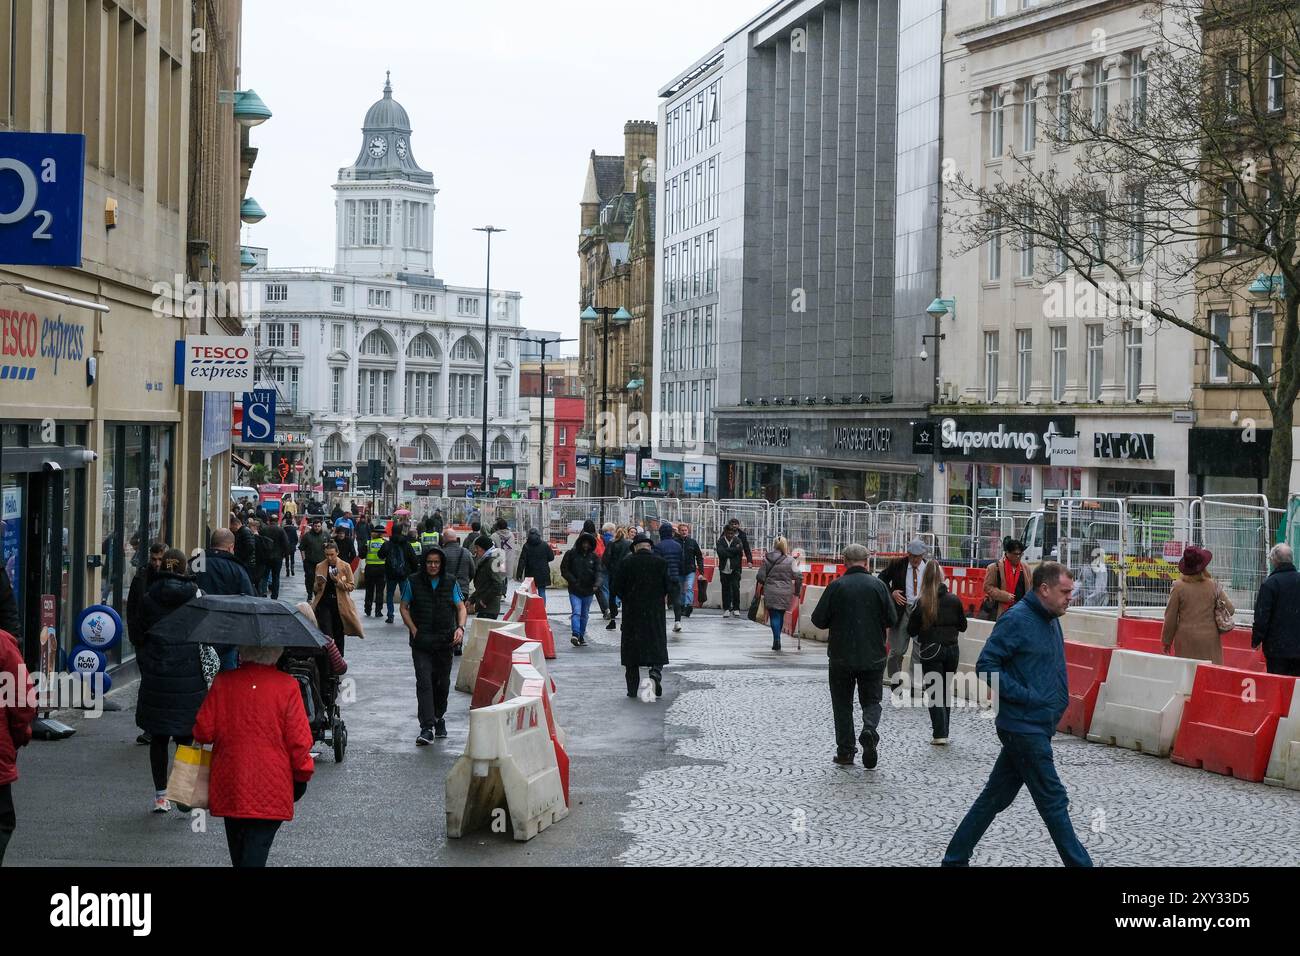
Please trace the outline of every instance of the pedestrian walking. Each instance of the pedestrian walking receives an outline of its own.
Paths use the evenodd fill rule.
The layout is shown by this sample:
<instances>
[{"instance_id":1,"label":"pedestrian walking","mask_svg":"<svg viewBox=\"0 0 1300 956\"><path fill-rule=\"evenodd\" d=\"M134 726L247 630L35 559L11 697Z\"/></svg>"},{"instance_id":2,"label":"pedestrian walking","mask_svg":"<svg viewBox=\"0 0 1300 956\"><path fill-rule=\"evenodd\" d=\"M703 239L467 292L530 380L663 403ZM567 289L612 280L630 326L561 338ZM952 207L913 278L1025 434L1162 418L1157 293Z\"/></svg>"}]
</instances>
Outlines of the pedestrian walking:
<instances>
[{"instance_id":1,"label":"pedestrian walking","mask_svg":"<svg viewBox=\"0 0 1300 956\"><path fill-rule=\"evenodd\" d=\"M364 616L369 617L372 612L376 618L383 617L384 588L386 579L384 558L382 551L386 541L379 528L373 528L366 543L364 583L365 590L364 605Z\"/></svg>"},{"instance_id":2,"label":"pedestrian walking","mask_svg":"<svg viewBox=\"0 0 1300 956\"><path fill-rule=\"evenodd\" d=\"M201 570L197 573L196 582L203 594L222 595L247 595L252 597L255 593L250 579L244 568L234 557L234 536L226 529L217 529L212 535L210 548L205 552ZM223 670L235 669L238 665L238 649L235 644L213 646L218 655Z\"/></svg>"},{"instance_id":3,"label":"pedestrian walking","mask_svg":"<svg viewBox=\"0 0 1300 956\"><path fill-rule=\"evenodd\" d=\"M611 594L621 602L622 614L620 660L624 667L627 697L637 697L640 686L640 667L647 667L656 697L662 696L662 668L669 662L664 605L681 587L670 573L667 561L653 550L653 542L646 534L637 534L631 543L631 552L615 566L611 583Z\"/></svg>"},{"instance_id":4,"label":"pedestrian walking","mask_svg":"<svg viewBox=\"0 0 1300 956\"><path fill-rule=\"evenodd\" d=\"M6 627L0 627L0 681L14 689L14 694L0 694L0 867L17 824L16 810L12 794L12 785L18 780L17 763L17 751L29 743L32 735L31 727L36 715L36 708L28 705L34 702L34 685L24 662L17 635ZM7 583L7 574L0 565L0 576Z\"/></svg>"},{"instance_id":5,"label":"pedestrian walking","mask_svg":"<svg viewBox=\"0 0 1300 956\"><path fill-rule=\"evenodd\" d=\"M845 573L827 586L811 615L813 625L828 632L828 678L836 740L834 763L845 766L853 765L858 743L862 744L864 768L873 770L878 763L879 725L882 713L883 675L888 657L887 631L896 624L897 609L884 583L868 571L869 552L864 546L854 544L844 549ZM855 689L863 714L863 729L856 737L853 704Z\"/></svg>"},{"instance_id":6,"label":"pedestrian walking","mask_svg":"<svg viewBox=\"0 0 1300 956\"><path fill-rule=\"evenodd\" d=\"M540 530L536 528L529 528L522 550L516 574L516 580L531 578L538 593L545 604L546 590L550 584L551 576L550 566L555 557L554 549L542 538Z\"/></svg>"},{"instance_id":7,"label":"pedestrian walking","mask_svg":"<svg viewBox=\"0 0 1300 956\"><path fill-rule=\"evenodd\" d=\"M162 642L148 632L165 617L197 595L199 587L188 571L187 556L176 548L164 552L160 567L145 591L139 614L139 632L131 636L140 674L136 708L136 725L150 736L150 764L155 791L152 812L165 814L172 808L166 797L171 741L181 745L190 745L195 718L208 690L199 645Z\"/></svg>"},{"instance_id":8,"label":"pedestrian walking","mask_svg":"<svg viewBox=\"0 0 1300 956\"><path fill-rule=\"evenodd\" d=\"M419 731L415 744L422 746L430 744L434 739L447 737L445 717L449 692L453 647L463 644L467 612L459 583L444 572L445 560L441 549L434 547L423 553L421 569L402 582L401 615L408 632L416 678Z\"/></svg>"},{"instance_id":9,"label":"pedestrian walking","mask_svg":"<svg viewBox=\"0 0 1300 956\"><path fill-rule=\"evenodd\" d=\"M330 540L325 546L325 558L313 569L316 588L312 605L320 630L333 639L341 653L346 654L345 643L347 635L363 639L365 635L352 598L355 585L350 565L339 556L337 544Z\"/></svg>"},{"instance_id":10,"label":"pedestrian walking","mask_svg":"<svg viewBox=\"0 0 1300 956\"><path fill-rule=\"evenodd\" d=\"M659 541L654 546L654 552L666 561L670 578L675 582L676 592L669 597L674 619L673 632L682 632L682 618L681 589L684 565L684 553L680 543L676 540L674 527L669 522L662 522L659 527Z\"/></svg>"},{"instance_id":11,"label":"pedestrian walking","mask_svg":"<svg viewBox=\"0 0 1300 956\"><path fill-rule=\"evenodd\" d=\"M1292 547L1285 544L1276 544L1269 552L1271 571L1261 586L1256 599L1252 632L1252 647L1262 647L1268 672L1272 674L1300 676L1300 574L1295 566Z\"/></svg>"},{"instance_id":12,"label":"pedestrian walking","mask_svg":"<svg viewBox=\"0 0 1300 956\"><path fill-rule=\"evenodd\" d=\"M703 576L705 569L702 550L697 542L690 534L690 526L685 523L679 523L676 528L676 534L683 551L682 568L683 591L682 595L683 617L690 618L695 601L696 585L698 578Z\"/></svg>"},{"instance_id":13,"label":"pedestrian walking","mask_svg":"<svg viewBox=\"0 0 1300 956\"><path fill-rule=\"evenodd\" d=\"M1178 657L1207 661L1216 664L1222 664L1222 634L1218 623L1219 615L1223 615L1231 631L1231 620L1235 609L1219 584L1210 574L1208 568L1213 556L1209 550L1189 544L1178 564L1181 577L1173 584L1165 611L1162 641L1164 651Z\"/></svg>"},{"instance_id":14,"label":"pedestrian walking","mask_svg":"<svg viewBox=\"0 0 1300 956\"><path fill-rule=\"evenodd\" d=\"M781 651L781 636L786 613L791 607L801 588L802 577L789 554L789 544L785 536L777 536L772 549L765 555L763 565L759 570L756 579L758 594L762 597L773 636L773 651Z\"/></svg>"},{"instance_id":15,"label":"pedestrian walking","mask_svg":"<svg viewBox=\"0 0 1300 956\"><path fill-rule=\"evenodd\" d=\"M435 530L432 517L427 517L424 521L419 538L420 546L422 551L428 548L438 546L442 543L439 531Z\"/></svg>"},{"instance_id":16,"label":"pedestrian walking","mask_svg":"<svg viewBox=\"0 0 1300 956\"><path fill-rule=\"evenodd\" d=\"M617 527L613 522L605 522L596 536L596 553L598 561L598 582L596 595L602 612L602 617L608 621L614 620L614 610L611 599L607 560Z\"/></svg>"},{"instance_id":17,"label":"pedestrian walking","mask_svg":"<svg viewBox=\"0 0 1300 956\"><path fill-rule=\"evenodd\" d=\"M400 604L400 587L408 576L419 568L418 562L413 559L412 550L399 522L393 529L380 551L380 555L384 562L385 596L387 607L386 623L394 623L395 603L394 597L396 593Z\"/></svg>"},{"instance_id":18,"label":"pedestrian walking","mask_svg":"<svg viewBox=\"0 0 1300 956\"><path fill-rule=\"evenodd\" d=\"M740 593L741 571L744 550L737 526L729 523L715 544L720 582L722 615L725 620L729 615L733 618L740 618Z\"/></svg>"},{"instance_id":19,"label":"pedestrian walking","mask_svg":"<svg viewBox=\"0 0 1300 956\"><path fill-rule=\"evenodd\" d=\"M272 513L264 524L260 532L263 542L261 546L261 558L265 563L265 576L267 596L278 600L281 569L285 556L289 551L289 543L284 529L279 526L278 516Z\"/></svg>"},{"instance_id":20,"label":"pedestrian walking","mask_svg":"<svg viewBox=\"0 0 1300 956\"><path fill-rule=\"evenodd\" d=\"M600 609L602 619L609 619L607 594L603 580L603 559L606 542L604 535L597 531L594 519L588 519L584 522L581 534L589 534L594 542L593 552L596 559L597 577L593 596Z\"/></svg>"},{"instance_id":21,"label":"pedestrian walking","mask_svg":"<svg viewBox=\"0 0 1300 956\"><path fill-rule=\"evenodd\" d=\"M591 603L597 587L599 571L599 563L595 553L596 544L595 535L583 531L576 540L574 547L566 552L562 561L560 571L568 590L571 613L571 643L575 646L588 646L585 637Z\"/></svg>"},{"instance_id":22,"label":"pedestrian walking","mask_svg":"<svg viewBox=\"0 0 1300 956\"><path fill-rule=\"evenodd\" d=\"M728 521L726 529L734 532L734 537L739 540L744 559L746 563L752 566L754 562L751 548L748 536L741 526L740 518L733 518Z\"/></svg>"},{"instance_id":23,"label":"pedestrian walking","mask_svg":"<svg viewBox=\"0 0 1300 956\"><path fill-rule=\"evenodd\" d=\"M475 566L468 609L473 611L479 619L498 619L506 589L506 577L504 573L504 555L497 549L489 535L480 535L472 544Z\"/></svg>"},{"instance_id":24,"label":"pedestrian walking","mask_svg":"<svg viewBox=\"0 0 1300 956\"><path fill-rule=\"evenodd\" d=\"M257 537L249 527L245 519L232 514L230 528L235 538L234 556L248 573L250 580L256 588L257 558Z\"/></svg>"},{"instance_id":25,"label":"pedestrian walking","mask_svg":"<svg viewBox=\"0 0 1300 956\"><path fill-rule=\"evenodd\" d=\"M614 630L617 625L617 616L621 603L613 587L614 574L632 552L632 535L627 527L616 527L612 538L605 551L602 561L604 576L609 588L609 598L610 614L606 630Z\"/></svg>"},{"instance_id":26,"label":"pedestrian walking","mask_svg":"<svg viewBox=\"0 0 1300 956\"><path fill-rule=\"evenodd\" d=\"M473 553L462 544L459 536L454 530L448 529L443 532L441 548L444 554L444 566L446 573L460 585L462 593L468 593L475 567Z\"/></svg>"},{"instance_id":27,"label":"pedestrian walking","mask_svg":"<svg viewBox=\"0 0 1300 956\"><path fill-rule=\"evenodd\" d=\"M298 549L302 556L304 586L308 599L314 598L315 588L314 571L324 558L324 549L328 538L323 529L323 517L315 514L310 516L308 531L301 536Z\"/></svg>"},{"instance_id":28,"label":"pedestrian walking","mask_svg":"<svg viewBox=\"0 0 1300 956\"><path fill-rule=\"evenodd\" d=\"M196 743L213 745L209 787L209 812L223 820L232 866L239 868L265 867L273 841L283 823L294 819L294 804L304 796L315 767L311 752L313 737L296 679L276 667L284 649L279 647L245 647L240 650L240 668L219 673L192 726Z\"/></svg>"},{"instance_id":29,"label":"pedestrian walking","mask_svg":"<svg viewBox=\"0 0 1300 956\"><path fill-rule=\"evenodd\" d=\"M145 593L154 576L161 570L163 556L168 549L166 542L156 541L150 545L146 565L133 575L129 589L126 606L126 614L127 636L132 639L143 631L142 610Z\"/></svg>"},{"instance_id":30,"label":"pedestrian walking","mask_svg":"<svg viewBox=\"0 0 1300 956\"><path fill-rule=\"evenodd\" d=\"M287 576L296 576L296 555L299 542L299 533L298 524L293 514L287 514L283 523L283 533L285 537L284 571Z\"/></svg>"},{"instance_id":31,"label":"pedestrian walking","mask_svg":"<svg viewBox=\"0 0 1300 956\"><path fill-rule=\"evenodd\" d=\"M1028 593L999 618L978 659L975 671L989 682L996 700L996 731L1002 746L986 785L954 833L943 859L943 866L967 866L976 845L998 813L1010 807L1022 786L1027 787L1064 863L1069 866L1092 866L1092 861L1076 835L1068 814L1068 795L1054 767L1051 739L1069 701L1067 670L1060 619L1068 610L1074 586L1071 572L1061 564L1049 561L1041 564L1033 571Z\"/></svg>"},{"instance_id":32,"label":"pedestrian walking","mask_svg":"<svg viewBox=\"0 0 1300 956\"><path fill-rule=\"evenodd\" d=\"M349 529L336 525L333 531L333 540L336 546L341 560L348 564L354 573L357 566L357 552Z\"/></svg>"},{"instance_id":33,"label":"pedestrian walking","mask_svg":"<svg viewBox=\"0 0 1300 956\"><path fill-rule=\"evenodd\" d=\"M959 659L959 634L967 629L966 615L960 598L950 593L946 585L942 568L937 561L929 561L922 579L920 597L908 617L908 633L915 641L913 654L920 662L922 696L926 704L932 727L932 745L947 745L949 740L951 705L951 675L957 671Z\"/></svg>"},{"instance_id":34,"label":"pedestrian walking","mask_svg":"<svg viewBox=\"0 0 1300 956\"><path fill-rule=\"evenodd\" d=\"M508 577L513 571L518 556L515 552L514 541L514 536L510 529L507 520L499 517L494 523L491 538L493 546L501 553L503 560L502 570Z\"/></svg>"},{"instance_id":35,"label":"pedestrian walking","mask_svg":"<svg viewBox=\"0 0 1300 956\"><path fill-rule=\"evenodd\" d=\"M1027 575L1021 561L1026 546L1019 540L1009 536L1002 541L1003 558L987 566L985 570L984 591L985 598L981 608L981 616L987 619L996 620L1027 593Z\"/></svg>"},{"instance_id":36,"label":"pedestrian walking","mask_svg":"<svg viewBox=\"0 0 1300 956\"><path fill-rule=\"evenodd\" d=\"M929 547L920 539L915 539L909 543L904 555L889 562L878 576L886 586L897 609L898 623L890 632L890 652L885 675L886 682L897 688L902 682L903 661L908 650L910 639L908 628L910 616L919 598L920 586L928 564L926 557Z\"/></svg>"}]
</instances>

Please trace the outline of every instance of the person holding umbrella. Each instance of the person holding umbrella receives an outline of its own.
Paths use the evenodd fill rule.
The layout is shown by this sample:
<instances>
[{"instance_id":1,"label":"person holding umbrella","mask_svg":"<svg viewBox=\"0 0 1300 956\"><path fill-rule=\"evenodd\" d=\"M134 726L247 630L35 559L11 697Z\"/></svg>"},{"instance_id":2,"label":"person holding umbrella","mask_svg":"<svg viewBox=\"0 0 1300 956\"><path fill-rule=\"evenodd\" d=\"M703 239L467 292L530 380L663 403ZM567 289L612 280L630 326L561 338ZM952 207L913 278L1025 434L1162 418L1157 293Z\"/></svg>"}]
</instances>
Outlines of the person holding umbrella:
<instances>
[{"instance_id":1,"label":"person holding umbrella","mask_svg":"<svg viewBox=\"0 0 1300 956\"><path fill-rule=\"evenodd\" d=\"M152 813L166 813L172 808L166 797L170 744L173 737L178 745L190 745L195 718L208 692L199 646L192 644L174 644L159 640L150 633L162 620L199 594L198 584L188 573L187 554L174 548L164 552L160 568L153 576L142 601L139 613L141 630L131 638L136 650L140 679L136 710L136 725L150 736L150 763L155 791Z\"/></svg>"},{"instance_id":2,"label":"person holding umbrella","mask_svg":"<svg viewBox=\"0 0 1300 956\"><path fill-rule=\"evenodd\" d=\"M665 602L669 597L680 593L680 586L670 572L667 561L653 550L653 541L642 532L632 540L632 553L621 561L614 570L611 582L611 597L620 601L623 613L620 647L620 659L625 669L627 697L638 697L641 666L648 666L656 697L662 696L662 667L669 662L667 648L667 632L664 611Z\"/></svg>"},{"instance_id":3,"label":"person holding umbrella","mask_svg":"<svg viewBox=\"0 0 1300 956\"><path fill-rule=\"evenodd\" d=\"M337 544L331 540L326 542L324 549L324 558L314 569L316 587L312 605L322 632L333 640L341 653L345 653L345 637L349 635L364 638L364 632L351 597L355 585L350 565L340 557Z\"/></svg>"}]
</instances>

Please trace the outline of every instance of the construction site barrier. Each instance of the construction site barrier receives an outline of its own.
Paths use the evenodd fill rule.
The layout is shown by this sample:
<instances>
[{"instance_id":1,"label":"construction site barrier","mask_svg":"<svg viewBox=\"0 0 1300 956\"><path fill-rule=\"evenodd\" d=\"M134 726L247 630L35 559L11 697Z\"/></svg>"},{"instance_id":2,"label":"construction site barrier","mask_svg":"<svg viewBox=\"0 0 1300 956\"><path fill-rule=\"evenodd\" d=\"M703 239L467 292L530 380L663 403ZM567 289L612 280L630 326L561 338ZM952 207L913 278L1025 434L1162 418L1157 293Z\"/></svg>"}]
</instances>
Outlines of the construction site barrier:
<instances>
[{"instance_id":1,"label":"construction site barrier","mask_svg":"<svg viewBox=\"0 0 1300 956\"><path fill-rule=\"evenodd\" d=\"M549 730L541 697L522 697L470 711L466 751L455 763L446 780L446 815L448 836L453 839L492 825L499 809L509 816L514 840L527 841L568 814L555 748Z\"/></svg>"},{"instance_id":2,"label":"construction site barrier","mask_svg":"<svg viewBox=\"0 0 1300 956\"><path fill-rule=\"evenodd\" d=\"M1287 716L1279 721L1265 777L1265 782L1286 787L1290 789L1300 789L1300 681L1296 682Z\"/></svg>"},{"instance_id":3,"label":"construction site barrier","mask_svg":"<svg viewBox=\"0 0 1300 956\"><path fill-rule=\"evenodd\" d=\"M1122 617L1118 619L1116 631L1116 646L1121 649L1156 654L1164 654L1161 637L1163 626L1163 620Z\"/></svg>"},{"instance_id":4,"label":"construction site barrier","mask_svg":"<svg viewBox=\"0 0 1300 956\"><path fill-rule=\"evenodd\" d=\"M522 623L506 622L471 617L456 677L455 690L472 694L477 680L478 674L491 631L499 630L522 639L527 637Z\"/></svg>"},{"instance_id":5,"label":"construction site barrier","mask_svg":"<svg viewBox=\"0 0 1300 956\"><path fill-rule=\"evenodd\" d=\"M1255 782L1264 780L1280 719L1289 716L1296 679L1288 676L1264 674L1202 663L1197 669L1192 692L1185 707L1171 756L1176 763Z\"/></svg>"},{"instance_id":6,"label":"construction site barrier","mask_svg":"<svg viewBox=\"0 0 1300 956\"><path fill-rule=\"evenodd\" d=\"M556 645L546 612L545 601L540 595L530 594L527 598L522 620L529 639L538 641L542 646L547 660L556 659Z\"/></svg>"},{"instance_id":7,"label":"construction site barrier","mask_svg":"<svg viewBox=\"0 0 1300 956\"><path fill-rule=\"evenodd\" d=\"M535 643L531 638L497 627L490 630L472 692L471 709L486 707L504 700L503 689L507 684L515 652L527 643ZM516 623L512 628L519 628Z\"/></svg>"},{"instance_id":8,"label":"construction site barrier","mask_svg":"<svg viewBox=\"0 0 1300 956\"><path fill-rule=\"evenodd\" d=\"M971 703L973 694L978 693L984 701L989 699L989 689L986 681L968 676L975 673L976 663L993 628L993 622L976 619L969 619L966 631L958 635L959 656L958 671L959 675L967 675L965 679L955 681L955 695Z\"/></svg>"},{"instance_id":9,"label":"construction site barrier","mask_svg":"<svg viewBox=\"0 0 1300 956\"><path fill-rule=\"evenodd\" d=\"M829 641L829 632L815 627L812 623L811 618L813 613L826 590L826 586L804 585L800 600L800 612L795 633L800 637L825 643Z\"/></svg>"},{"instance_id":10,"label":"construction site barrier","mask_svg":"<svg viewBox=\"0 0 1300 956\"><path fill-rule=\"evenodd\" d=\"M954 566L943 566L942 568L949 591L960 599L967 614L972 615L977 614L984 599L984 589L985 569Z\"/></svg>"},{"instance_id":11,"label":"construction site barrier","mask_svg":"<svg viewBox=\"0 0 1300 956\"><path fill-rule=\"evenodd\" d=\"M1064 644L1068 683L1069 703L1057 727L1058 731L1080 737L1086 737L1092 720L1099 691L1107 676L1112 649L1065 640Z\"/></svg>"},{"instance_id":12,"label":"construction site barrier","mask_svg":"<svg viewBox=\"0 0 1300 956\"><path fill-rule=\"evenodd\" d=\"M1192 692L1198 661L1131 650L1116 649L1111 654L1106 678L1099 689L1087 737L1089 741L1116 746L1162 757L1168 756L1174 745L1182 718L1186 701Z\"/></svg>"},{"instance_id":13,"label":"construction site barrier","mask_svg":"<svg viewBox=\"0 0 1300 956\"><path fill-rule=\"evenodd\" d=\"M519 698L538 697L542 699L549 734L555 750L556 760L566 807L569 806L569 759L567 755L565 736L559 726L554 706L553 694L554 686L543 665L540 669L531 658L540 658L540 647L531 642L516 651L504 695L505 700Z\"/></svg>"}]
</instances>

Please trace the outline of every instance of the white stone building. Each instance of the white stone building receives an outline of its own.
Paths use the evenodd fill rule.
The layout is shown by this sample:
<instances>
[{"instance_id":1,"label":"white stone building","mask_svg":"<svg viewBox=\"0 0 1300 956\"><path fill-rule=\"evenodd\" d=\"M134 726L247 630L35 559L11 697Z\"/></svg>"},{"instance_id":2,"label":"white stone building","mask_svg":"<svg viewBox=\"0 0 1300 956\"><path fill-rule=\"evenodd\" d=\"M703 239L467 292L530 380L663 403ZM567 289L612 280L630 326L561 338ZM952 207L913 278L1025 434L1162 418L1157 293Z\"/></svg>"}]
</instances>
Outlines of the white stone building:
<instances>
[{"instance_id":1,"label":"white stone building","mask_svg":"<svg viewBox=\"0 0 1300 956\"><path fill-rule=\"evenodd\" d=\"M437 189L432 174L420 168L413 157L409 118L386 82L383 95L366 113L359 156L351 166L341 169L336 184L336 268L271 268L262 262L246 276L259 282L260 320L254 332L264 376L305 427L291 452L311 465L308 473L324 477L326 497L370 498L367 461L396 459L396 489L390 473L385 493L408 503L420 494L461 496L481 476L485 315L491 311L488 365L488 444L490 477L514 485L526 479L529 419L519 402L520 293L494 289L489 311L483 287L451 285L435 274L432 251ZM254 451L256 446L242 446L241 455Z\"/></svg>"}]
</instances>

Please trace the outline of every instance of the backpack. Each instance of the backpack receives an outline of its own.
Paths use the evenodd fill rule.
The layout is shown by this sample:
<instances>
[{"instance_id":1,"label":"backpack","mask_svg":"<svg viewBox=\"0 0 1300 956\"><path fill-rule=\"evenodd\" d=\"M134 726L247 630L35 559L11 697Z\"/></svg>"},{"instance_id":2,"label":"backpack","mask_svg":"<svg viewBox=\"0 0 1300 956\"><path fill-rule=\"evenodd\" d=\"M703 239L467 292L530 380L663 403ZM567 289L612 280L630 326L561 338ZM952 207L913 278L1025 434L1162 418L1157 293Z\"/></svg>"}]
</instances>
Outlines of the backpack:
<instances>
[{"instance_id":1,"label":"backpack","mask_svg":"<svg viewBox=\"0 0 1300 956\"><path fill-rule=\"evenodd\" d=\"M408 549L403 546L405 542L400 542L395 547L390 539L388 553L385 564L386 571L395 577L406 577L409 570L408 557Z\"/></svg>"}]
</instances>

